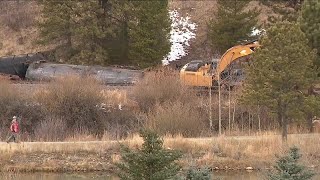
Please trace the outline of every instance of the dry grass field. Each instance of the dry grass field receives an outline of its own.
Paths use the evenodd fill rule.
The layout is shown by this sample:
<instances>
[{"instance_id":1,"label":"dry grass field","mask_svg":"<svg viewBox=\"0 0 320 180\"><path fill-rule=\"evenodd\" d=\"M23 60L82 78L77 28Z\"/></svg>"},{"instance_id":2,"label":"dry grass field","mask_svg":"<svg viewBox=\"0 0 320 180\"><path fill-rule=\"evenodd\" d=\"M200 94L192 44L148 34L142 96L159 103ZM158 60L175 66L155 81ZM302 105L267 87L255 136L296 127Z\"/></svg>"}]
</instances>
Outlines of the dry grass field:
<instances>
[{"instance_id":1,"label":"dry grass field","mask_svg":"<svg viewBox=\"0 0 320 180\"><path fill-rule=\"evenodd\" d=\"M320 134L293 134L289 135L287 143L283 144L280 135L265 135L228 137L186 138L179 136L174 137L164 136L164 147L182 151L184 155L180 162L183 167L187 167L191 165L202 166L207 166L217 170L227 169L230 170L245 170L248 166L256 170L261 170L271 168L277 155L281 155L287 151L289 147L296 146L300 148L303 155L302 162L309 167L318 170L320 169ZM142 144L142 140L138 135L134 135L126 139L115 141L104 139L104 141L97 141L93 139L88 139L92 141L79 141L79 139L74 139L68 142L23 142L16 144L12 144L0 143L0 157L3 171L25 171L29 172L34 171L75 171L73 170L87 171L106 170L110 171L114 168L113 163L120 161L119 144L121 143L125 144L132 148L137 148Z\"/></svg>"}]
</instances>

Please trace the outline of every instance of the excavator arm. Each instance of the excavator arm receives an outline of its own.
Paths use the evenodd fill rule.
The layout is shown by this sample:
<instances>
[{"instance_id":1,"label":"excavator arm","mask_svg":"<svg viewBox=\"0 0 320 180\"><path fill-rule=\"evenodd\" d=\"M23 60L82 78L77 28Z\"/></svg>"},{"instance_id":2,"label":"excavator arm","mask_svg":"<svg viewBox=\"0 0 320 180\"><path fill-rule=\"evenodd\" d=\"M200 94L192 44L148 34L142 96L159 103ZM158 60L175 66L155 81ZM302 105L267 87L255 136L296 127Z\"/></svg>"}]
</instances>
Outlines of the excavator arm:
<instances>
[{"instance_id":1,"label":"excavator arm","mask_svg":"<svg viewBox=\"0 0 320 180\"><path fill-rule=\"evenodd\" d=\"M231 63L235 61L239 58L242 57L247 56L253 53L255 49L256 48L260 46L258 42L256 40L255 42L247 43L249 44L239 45L235 46L226 51L222 56L217 66L216 70L216 74L218 75L222 73Z\"/></svg>"}]
</instances>

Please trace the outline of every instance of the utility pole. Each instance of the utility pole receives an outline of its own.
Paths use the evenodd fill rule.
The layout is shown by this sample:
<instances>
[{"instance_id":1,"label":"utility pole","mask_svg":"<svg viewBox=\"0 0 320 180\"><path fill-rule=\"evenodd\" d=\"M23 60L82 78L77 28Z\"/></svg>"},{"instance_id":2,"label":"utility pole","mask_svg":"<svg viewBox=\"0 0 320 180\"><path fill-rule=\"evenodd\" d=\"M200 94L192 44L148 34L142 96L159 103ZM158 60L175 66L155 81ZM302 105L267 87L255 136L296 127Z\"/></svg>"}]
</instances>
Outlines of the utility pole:
<instances>
[{"instance_id":1,"label":"utility pole","mask_svg":"<svg viewBox=\"0 0 320 180\"><path fill-rule=\"evenodd\" d=\"M229 107L228 105L229 109L229 123L228 121L229 125L229 128L228 126L229 130L229 134L231 134L231 93L230 82L229 84L228 89L229 95L228 93L229 99L228 98L229 102Z\"/></svg>"},{"instance_id":2,"label":"utility pole","mask_svg":"<svg viewBox=\"0 0 320 180\"><path fill-rule=\"evenodd\" d=\"M212 130L213 123L212 120L212 87L213 86L209 87L209 118L210 126L210 130Z\"/></svg>"},{"instance_id":3,"label":"utility pole","mask_svg":"<svg viewBox=\"0 0 320 180\"><path fill-rule=\"evenodd\" d=\"M220 80L220 74L218 71L217 75L218 79L218 107L219 105L218 110L219 108L218 112L219 111L218 115L219 114L218 118L219 120L219 136L223 135L222 134L222 129L221 125L222 127L221 120L221 89L220 85L221 87Z\"/></svg>"},{"instance_id":4,"label":"utility pole","mask_svg":"<svg viewBox=\"0 0 320 180\"><path fill-rule=\"evenodd\" d=\"M261 133L261 124L260 111L260 107L258 104L258 124L259 128L258 126L259 130L259 136Z\"/></svg>"}]
</instances>

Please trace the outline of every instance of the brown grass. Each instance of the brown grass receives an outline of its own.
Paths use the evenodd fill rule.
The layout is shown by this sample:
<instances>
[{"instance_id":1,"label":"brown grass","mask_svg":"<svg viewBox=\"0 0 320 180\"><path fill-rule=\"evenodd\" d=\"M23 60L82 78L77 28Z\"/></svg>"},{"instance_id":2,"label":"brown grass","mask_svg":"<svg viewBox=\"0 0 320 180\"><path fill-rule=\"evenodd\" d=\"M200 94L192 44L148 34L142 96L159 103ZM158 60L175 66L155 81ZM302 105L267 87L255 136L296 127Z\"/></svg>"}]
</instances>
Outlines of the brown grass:
<instances>
[{"instance_id":1,"label":"brown grass","mask_svg":"<svg viewBox=\"0 0 320 180\"><path fill-rule=\"evenodd\" d=\"M40 9L36 1L20 1L18 4L17 1L0 1L0 37L1 41L0 48L0 56L9 55L29 53L37 52L45 50L51 47L39 47L34 44L34 40L38 38L38 31L35 24L36 20L40 17Z\"/></svg>"},{"instance_id":2,"label":"brown grass","mask_svg":"<svg viewBox=\"0 0 320 180\"><path fill-rule=\"evenodd\" d=\"M1 8L0 9L1 10L0 19L1 19L3 24L9 27L13 30L18 31L22 28L27 28L31 26L35 25L35 21L38 14L38 9L35 2L29 1L22 1L18 3L19 2L11 1L2 1L0 4Z\"/></svg>"},{"instance_id":3,"label":"brown grass","mask_svg":"<svg viewBox=\"0 0 320 180\"><path fill-rule=\"evenodd\" d=\"M34 135L36 140L39 141L64 141L67 135L67 127L66 122L59 118L51 117L46 117L46 119L42 121L41 121L36 125Z\"/></svg>"}]
</instances>

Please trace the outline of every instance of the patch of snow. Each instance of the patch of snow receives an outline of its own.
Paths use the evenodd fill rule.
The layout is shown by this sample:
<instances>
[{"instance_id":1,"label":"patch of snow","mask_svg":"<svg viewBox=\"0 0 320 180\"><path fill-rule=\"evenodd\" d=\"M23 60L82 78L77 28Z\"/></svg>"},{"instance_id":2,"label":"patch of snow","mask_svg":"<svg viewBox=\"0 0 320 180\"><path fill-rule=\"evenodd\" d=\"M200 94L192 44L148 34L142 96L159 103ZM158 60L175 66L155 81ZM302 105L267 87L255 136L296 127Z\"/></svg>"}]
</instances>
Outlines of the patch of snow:
<instances>
[{"instance_id":1,"label":"patch of snow","mask_svg":"<svg viewBox=\"0 0 320 180\"><path fill-rule=\"evenodd\" d=\"M251 34L249 35L254 36L258 36L262 35L265 31L264 29L259 29L254 27L252 30Z\"/></svg>"},{"instance_id":2,"label":"patch of snow","mask_svg":"<svg viewBox=\"0 0 320 180\"><path fill-rule=\"evenodd\" d=\"M196 38L196 36L195 32L197 28L197 24L192 22L191 21L189 16L185 17L180 17L180 14L175 10L171 11L169 11L170 18L172 22L171 27L170 38L171 46L171 50L168 54L163 60L162 63L165 65L169 64L171 60L172 61L178 60L180 59L188 54L188 52L187 48L190 46L189 41L192 39Z\"/></svg>"}]
</instances>

